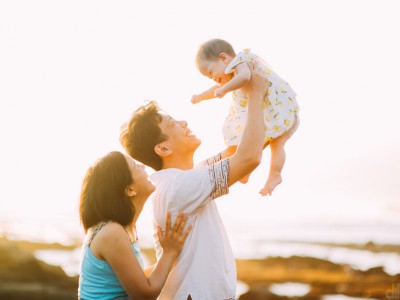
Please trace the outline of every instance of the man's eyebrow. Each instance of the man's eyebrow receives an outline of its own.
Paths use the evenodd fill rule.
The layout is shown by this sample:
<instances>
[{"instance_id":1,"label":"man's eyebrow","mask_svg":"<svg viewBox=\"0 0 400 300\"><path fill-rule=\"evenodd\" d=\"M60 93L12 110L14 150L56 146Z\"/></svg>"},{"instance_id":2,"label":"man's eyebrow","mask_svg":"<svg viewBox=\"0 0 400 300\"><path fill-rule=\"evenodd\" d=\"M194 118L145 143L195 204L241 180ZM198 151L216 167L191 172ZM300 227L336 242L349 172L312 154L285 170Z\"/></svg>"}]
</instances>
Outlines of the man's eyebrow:
<instances>
[{"instance_id":1,"label":"man's eyebrow","mask_svg":"<svg viewBox=\"0 0 400 300\"><path fill-rule=\"evenodd\" d=\"M166 119L168 126L172 126L172 124L174 120L171 116L167 116Z\"/></svg>"}]
</instances>

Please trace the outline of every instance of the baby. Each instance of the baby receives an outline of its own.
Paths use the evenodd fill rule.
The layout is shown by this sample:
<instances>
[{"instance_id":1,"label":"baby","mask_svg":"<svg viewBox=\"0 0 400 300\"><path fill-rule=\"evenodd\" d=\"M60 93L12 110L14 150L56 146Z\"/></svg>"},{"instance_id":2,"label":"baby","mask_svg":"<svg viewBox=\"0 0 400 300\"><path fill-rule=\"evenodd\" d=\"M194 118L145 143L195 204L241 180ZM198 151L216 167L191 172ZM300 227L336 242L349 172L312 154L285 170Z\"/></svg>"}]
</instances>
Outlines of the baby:
<instances>
[{"instance_id":1,"label":"baby","mask_svg":"<svg viewBox=\"0 0 400 300\"><path fill-rule=\"evenodd\" d=\"M223 159L234 154L241 138L246 121L248 100L243 92L239 89L251 79L251 73L247 62L254 61L263 68L268 89L263 105L264 119L264 148L270 144L271 154L269 176L264 186L260 191L261 196L271 195L276 186L282 182L281 174L285 161L286 155L284 145L296 130L299 124L298 112L299 108L295 98L296 94L287 83L281 78L259 57L247 49L237 54L229 43L220 39L212 39L201 45L196 56L196 63L199 70L203 75L218 83L205 91L192 97L193 104L213 98L221 98L227 93L232 91L232 99L229 114L225 120L223 128L224 141L228 148L221 153ZM240 181L246 183L250 174Z\"/></svg>"}]
</instances>

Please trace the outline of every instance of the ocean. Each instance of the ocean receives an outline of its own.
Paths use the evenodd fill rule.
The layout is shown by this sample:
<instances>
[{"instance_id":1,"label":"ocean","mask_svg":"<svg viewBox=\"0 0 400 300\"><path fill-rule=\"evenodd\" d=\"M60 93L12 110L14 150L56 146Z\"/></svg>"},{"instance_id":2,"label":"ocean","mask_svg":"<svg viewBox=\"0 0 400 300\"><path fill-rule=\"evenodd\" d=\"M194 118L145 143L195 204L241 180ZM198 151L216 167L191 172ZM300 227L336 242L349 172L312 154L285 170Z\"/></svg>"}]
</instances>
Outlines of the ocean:
<instances>
[{"instance_id":1,"label":"ocean","mask_svg":"<svg viewBox=\"0 0 400 300\"><path fill-rule=\"evenodd\" d=\"M348 264L357 269L364 270L375 267L382 266L387 273L392 275L400 273L400 256L398 252L375 252L363 249L363 245L368 243L378 245L400 245L400 219L396 216L388 216L384 218L362 219L348 218L318 219L318 220L307 218L290 221L276 219L270 222L264 222L260 224L258 220L239 222L234 218L222 216L236 258L252 258L304 256L330 260L335 263L343 263ZM83 231L77 218L69 216L48 218L42 217L22 217L2 215L0 219L0 235L6 236L10 239L52 243L59 243L65 245L77 245L76 249L70 251L58 250L40 250L35 253L36 257L50 264L61 266L67 274L73 276L78 274L80 254L80 245L84 237ZM143 248L152 248L153 244L151 228L151 217L146 217L138 221L139 245Z\"/></svg>"}]
</instances>

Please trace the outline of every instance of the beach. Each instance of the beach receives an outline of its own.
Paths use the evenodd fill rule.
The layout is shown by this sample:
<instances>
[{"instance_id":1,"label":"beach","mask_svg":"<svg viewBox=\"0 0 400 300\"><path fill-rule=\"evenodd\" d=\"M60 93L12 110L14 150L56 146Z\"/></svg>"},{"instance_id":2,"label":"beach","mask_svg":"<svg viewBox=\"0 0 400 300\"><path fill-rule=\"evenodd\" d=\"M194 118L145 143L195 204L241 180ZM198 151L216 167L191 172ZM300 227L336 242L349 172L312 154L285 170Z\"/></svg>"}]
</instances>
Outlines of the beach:
<instances>
[{"instance_id":1,"label":"beach","mask_svg":"<svg viewBox=\"0 0 400 300\"><path fill-rule=\"evenodd\" d=\"M383 266L361 270L349 264L335 263L329 260L312 257L292 255L288 257L272 256L255 259L237 259L238 285L238 300L279 299L323 299L327 300L360 298L365 299L399 299L400 274L388 274ZM3 236L0 240L0 299L77 299L78 275L67 274L63 268L46 262L38 258L38 253L69 253L76 257L80 248L80 244L70 245L64 245L57 243L32 242L19 240L10 240ZM324 245L334 249L346 248L355 251L366 251L380 255L391 255L400 256L400 245L390 244L376 244L371 242L366 244L334 244ZM154 250L150 248L142 248L141 252L147 264L152 264L155 260Z\"/></svg>"},{"instance_id":2,"label":"beach","mask_svg":"<svg viewBox=\"0 0 400 300\"><path fill-rule=\"evenodd\" d=\"M400 299L400 224L397 217L369 219L358 219L312 220L292 221L284 220L266 221L262 225L248 222L237 223L234 215L224 219L237 265L237 299L310 299L333 300L378 299ZM0 299L76 299L77 293L80 251L84 235L78 221L67 217L54 219L2 217L0 224ZM150 217L139 222L138 227L140 248L146 267L155 262Z\"/></svg>"},{"instance_id":3,"label":"beach","mask_svg":"<svg viewBox=\"0 0 400 300\"><path fill-rule=\"evenodd\" d=\"M0 164L0 299L77 299L80 250L85 235L79 216L80 199L84 177L89 167L100 157L111 151L124 151L120 141L121 127L141 105L152 99L159 104L161 113L187 123L188 136L196 135L202 142L193 154L193 165L226 149L222 131L225 118L230 114L231 95L193 105L190 100L193 95L211 87L212 81L198 70L196 59L200 44L213 37L229 41L237 52L249 49L264 59L295 92L299 107L300 127L285 145L287 155L282 173L283 181L270 197L261 197L258 192L267 179L272 157L271 146L265 147L259 166L252 172L248 183L231 185L227 194L215 200L237 264L237 299L309 299L332 300L381 299L400 300L400 135L399 100L391 87L397 87L400 67L399 18L399 1L315 1L203 1L196 5L187 1L123 1L40 1L0 1L0 83L0 127L2 147ZM139 244L146 266L154 261L152 202L149 198L136 224ZM144 167L150 176L156 171L149 167ZM278 119L283 116L276 112L273 117Z\"/></svg>"}]
</instances>

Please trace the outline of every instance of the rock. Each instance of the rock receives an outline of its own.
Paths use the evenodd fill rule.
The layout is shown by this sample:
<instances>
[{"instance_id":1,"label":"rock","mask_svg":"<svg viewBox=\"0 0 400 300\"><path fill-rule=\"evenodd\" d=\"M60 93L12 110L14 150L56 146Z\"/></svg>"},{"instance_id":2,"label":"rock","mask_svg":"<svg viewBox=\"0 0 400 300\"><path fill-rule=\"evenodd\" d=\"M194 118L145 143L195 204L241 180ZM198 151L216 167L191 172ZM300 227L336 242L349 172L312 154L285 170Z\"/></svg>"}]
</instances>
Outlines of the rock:
<instances>
[{"instance_id":1,"label":"rock","mask_svg":"<svg viewBox=\"0 0 400 300\"><path fill-rule=\"evenodd\" d=\"M63 270L59 267L49 265L35 258L33 254L29 251L22 249L14 242L3 239L0 242L0 299L42 299L40 300L55 299L65 300L70 299L77 299L78 277L68 277Z\"/></svg>"},{"instance_id":2,"label":"rock","mask_svg":"<svg viewBox=\"0 0 400 300\"><path fill-rule=\"evenodd\" d=\"M386 297L386 293L391 290L393 286L400 282L400 275L392 276L388 275L381 267L373 268L366 271L357 270L348 265L342 264L336 264L325 260L308 257L302 257L294 256L289 258L275 257L271 257L259 260L237 260L238 279L246 283L249 287L248 292L240 296L238 300L254 299L252 300L265 299L288 299L288 297L284 297L272 294L269 289L270 285L276 283L285 283L290 282L307 284L311 287L308 294L302 297L293 297L290 299L319 299L324 295L330 295L339 294L353 297L383 299Z\"/></svg>"}]
</instances>

